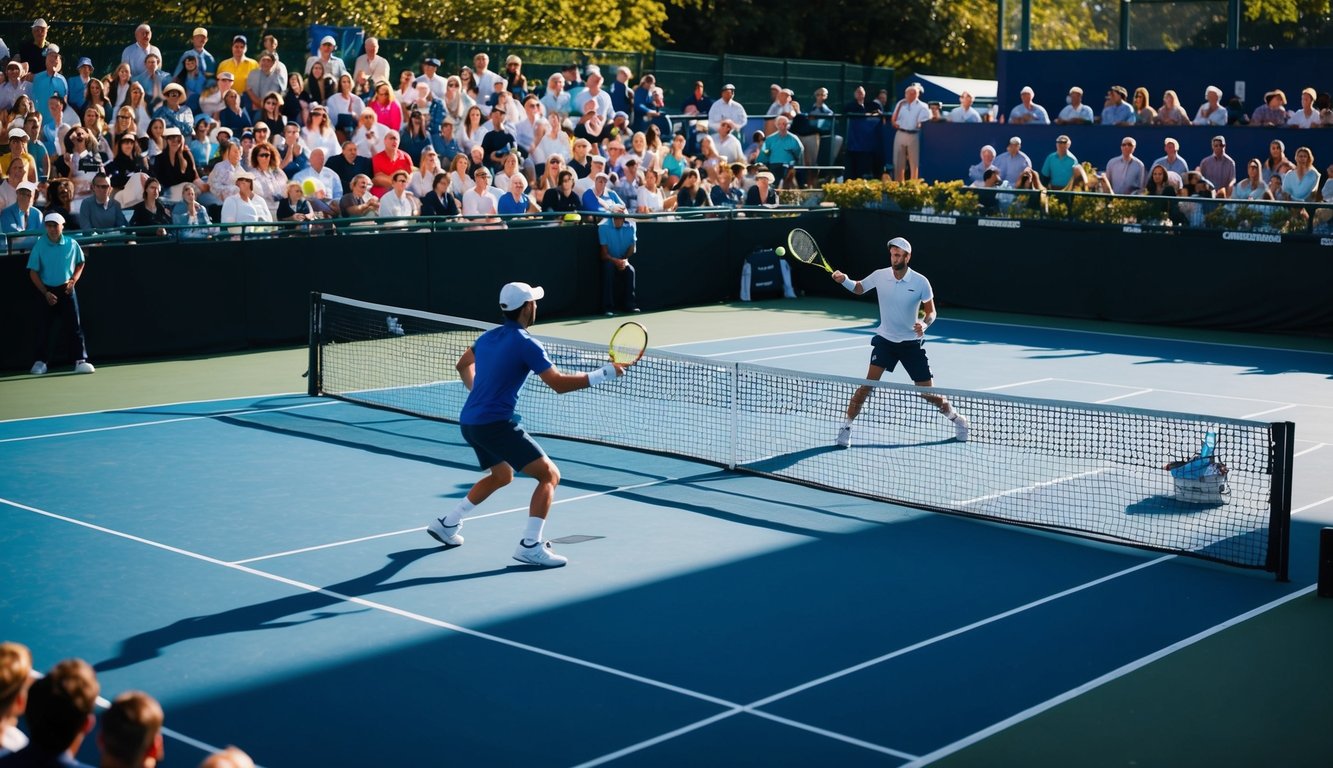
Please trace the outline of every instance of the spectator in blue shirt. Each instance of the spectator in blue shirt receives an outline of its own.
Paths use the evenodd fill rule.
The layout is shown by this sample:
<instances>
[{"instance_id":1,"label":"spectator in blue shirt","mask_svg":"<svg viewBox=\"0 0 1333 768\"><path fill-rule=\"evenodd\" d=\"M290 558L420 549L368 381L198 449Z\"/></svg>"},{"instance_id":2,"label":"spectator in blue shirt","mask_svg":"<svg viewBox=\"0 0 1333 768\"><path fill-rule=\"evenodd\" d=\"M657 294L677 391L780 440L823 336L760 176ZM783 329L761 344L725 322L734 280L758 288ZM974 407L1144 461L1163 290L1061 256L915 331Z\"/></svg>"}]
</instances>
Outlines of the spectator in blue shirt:
<instances>
[{"instance_id":1,"label":"spectator in blue shirt","mask_svg":"<svg viewBox=\"0 0 1333 768\"><path fill-rule=\"evenodd\" d=\"M623 213L627 210L624 202L615 191L609 188L609 176L603 172L599 172L594 177L593 185L582 194L582 207L583 211L594 214L615 213Z\"/></svg>"},{"instance_id":2,"label":"spectator in blue shirt","mask_svg":"<svg viewBox=\"0 0 1333 768\"><path fill-rule=\"evenodd\" d=\"M163 89L164 103L156 108L152 114L153 117L162 118L166 127L176 127L184 135L190 135L194 128L194 115L190 107L185 103L187 95L184 87L178 83L170 83Z\"/></svg>"},{"instance_id":3,"label":"spectator in blue shirt","mask_svg":"<svg viewBox=\"0 0 1333 768\"><path fill-rule=\"evenodd\" d=\"M1015 106L1011 111L1009 117L1009 122L1015 124L1050 124L1050 118L1045 108L1034 102L1034 91L1029 85L1020 90L1020 104Z\"/></svg>"},{"instance_id":4,"label":"spectator in blue shirt","mask_svg":"<svg viewBox=\"0 0 1333 768\"><path fill-rule=\"evenodd\" d=\"M438 134L431 136L431 145L441 159L441 164L446 166L454 157L462 152L461 146L454 136L454 122L450 119L445 119L441 124Z\"/></svg>"},{"instance_id":5,"label":"spectator in blue shirt","mask_svg":"<svg viewBox=\"0 0 1333 768\"><path fill-rule=\"evenodd\" d=\"M59 47L53 44L48 46L45 61L45 69L33 75L30 93L34 104L46 125L58 121L58 117L50 114L49 100L53 96L60 96L63 100L68 100L69 88L68 80L60 73L62 62Z\"/></svg>"},{"instance_id":6,"label":"spectator in blue shirt","mask_svg":"<svg viewBox=\"0 0 1333 768\"><path fill-rule=\"evenodd\" d=\"M17 233L36 233L42 231L42 213L33 205L37 189L36 185L29 181L23 181L16 188L16 202L0 211L0 231L9 236L11 249L30 248L36 239L32 237L18 238L11 237Z\"/></svg>"},{"instance_id":7,"label":"spectator in blue shirt","mask_svg":"<svg viewBox=\"0 0 1333 768\"><path fill-rule=\"evenodd\" d=\"M613 316L615 307L614 296L617 279L621 282L620 298L623 309L629 312L639 312L636 297L636 272L630 261L635 252L637 241L637 225L621 216L612 216L602 221L598 226L598 234L602 272L602 309L606 316Z\"/></svg>"},{"instance_id":8,"label":"spectator in blue shirt","mask_svg":"<svg viewBox=\"0 0 1333 768\"><path fill-rule=\"evenodd\" d=\"M774 120L776 131L764 140L758 160L772 170L775 177L783 187L796 184L794 167L802 161L804 149L799 139L788 131L790 120L785 116L780 115Z\"/></svg>"},{"instance_id":9,"label":"spectator in blue shirt","mask_svg":"<svg viewBox=\"0 0 1333 768\"><path fill-rule=\"evenodd\" d=\"M539 212L540 208L534 204L530 197L525 193L527 185L526 180L521 173L515 173L509 177L507 193L502 195L497 203L497 213L501 215L510 215Z\"/></svg>"},{"instance_id":10,"label":"spectator in blue shirt","mask_svg":"<svg viewBox=\"0 0 1333 768\"><path fill-rule=\"evenodd\" d=\"M1129 126L1135 124L1135 113L1133 109L1126 101L1128 97L1127 91L1123 86L1113 85L1106 95L1110 103L1102 110L1101 119L1101 125Z\"/></svg>"},{"instance_id":11,"label":"spectator in blue shirt","mask_svg":"<svg viewBox=\"0 0 1333 768\"><path fill-rule=\"evenodd\" d=\"M212 78L216 75L217 64L215 56L205 49L208 39L208 34L206 29L199 27L193 30L192 37L192 47L182 54L173 72L173 76L179 76L185 68L185 59L192 56L198 60L200 70L205 78Z\"/></svg>"},{"instance_id":12,"label":"spectator in blue shirt","mask_svg":"<svg viewBox=\"0 0 1333 768\"><path fill-rule=\"evenodd\" d=\"M45 232L34 244L27 263L30 280L42 296L34 347L34 363L31 372L36 375L44 374L47 370L49 332L52 319L58 316L66 326L70 355L75 362L75 373L92 373L96 370L88 361L75 286L84 272L84 254L79 244L63 232L65 220L60 213L49 213L44 218Z\"/></svg>"}]
</instances>

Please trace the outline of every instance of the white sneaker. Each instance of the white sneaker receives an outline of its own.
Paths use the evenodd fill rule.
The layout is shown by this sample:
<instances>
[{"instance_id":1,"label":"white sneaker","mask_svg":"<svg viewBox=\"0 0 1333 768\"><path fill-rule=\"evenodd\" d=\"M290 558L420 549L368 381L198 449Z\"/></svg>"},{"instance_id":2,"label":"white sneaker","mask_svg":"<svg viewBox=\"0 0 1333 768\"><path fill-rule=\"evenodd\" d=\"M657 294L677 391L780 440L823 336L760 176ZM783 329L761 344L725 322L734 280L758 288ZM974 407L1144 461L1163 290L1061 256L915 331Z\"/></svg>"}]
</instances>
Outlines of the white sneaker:
<instances>
[{"instance_id":1,"label":"white sneaker","mask_svg":"<svg viewBox=\"0 0 1333 768\"><path fill-rule=\"evenodd\" d=\"M523 563L549 568L565 566L569 559L554 552L549 541L535 543L529 546L521 541L512 558Z\"/></svg>"},{"instance_id":2,"label":"white sneaker","mask_svg":"<svg viewBox=\"0 0 1333 768\"><path fill-rule=\"evenodd\" d=\"M386 325L390 333L394 335L406 335L398 317L392 316L386 316Z\"/></svg>"},{"instance_id":3,"label":"white sneaker","mask_svg":"<svg viewBox=\"0 0 1333 768\"><path fill-rule=\"evenodd\" d=\"M30 373L34 375L42 375L46 374L48 369L46 363L43 361L37 361L31 366Z\"/></svg>"},{"instance_id":4,"label":"white sneaker","mask_svg":"<svg viewBox=\"0 0 1333 768\"><path fill-rule=\"evenodd\" d=\"M95 367L85 360L78 360L74 367L74 372L81 374L90 374L95 372Z\"/></svg>"},{"instance_id":5,"label":"white sneaker","mask_svg":"<svg viewBox=\"0 0 1333 768\"><path fill-rule=\"evenodd\" d=\"M464 542L464 538L458 533L464 523L461 519L458 524L452 526L446 525L443 518L436 518L427 527L428 534L447 547L454 547L461 546Z\"/></svg>"},{"instance_id":6,"label":"white sneaker","mask_svg":"<svg viewBox=\"0 0 1333 768\"><path fill-rule=\"evenodd\" d=\"M956 432L956 440L959 442L967 442L969 438L969 423L965 416L956 413L956 418L953 420Z\"/></svg>"},{"instance_id":7,"label":"white sneaker","mask_svg":"<svg viewBox=\"0 0 1333 768\"><path fill-rule=\"evenodd\" d=\"M835 440L836 445L843 448L850 447L851 425L843 425L838 431Z\"/></svg>"}]
</instances>

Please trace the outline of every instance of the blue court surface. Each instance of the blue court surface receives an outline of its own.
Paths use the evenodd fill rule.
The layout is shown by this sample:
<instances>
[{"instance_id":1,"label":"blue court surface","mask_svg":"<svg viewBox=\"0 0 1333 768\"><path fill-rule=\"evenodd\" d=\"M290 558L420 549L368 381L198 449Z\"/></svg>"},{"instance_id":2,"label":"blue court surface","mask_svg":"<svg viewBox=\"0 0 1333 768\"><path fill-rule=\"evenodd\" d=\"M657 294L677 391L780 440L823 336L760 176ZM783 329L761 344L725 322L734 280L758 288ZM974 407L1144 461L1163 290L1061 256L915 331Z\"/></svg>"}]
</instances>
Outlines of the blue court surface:
<instances>
[{"instance_id":1,"label":"blue court surface","mask_svg":"<svg viewBox=\"0 0 1333 768\"><path fill-rule=\"evenodd\" d=\"M973 742L998 723L1038 711L1313 589L1315 530L1333 511L1333 355L1015 326L944 319L932 328L927 347L940 386L1296 423L1293 580L1282 584L1268 574L886 504L673 458L556 439L540 440L564 475L546 531L572 564L547 572L512 561L533 483L521 477L470 514L464 547L444 550L424 532L479 476L456 426L297 393L0 422L0 635L30 645L41 668L69 655L94 662L106 696L131 688L148 690L165 704L170 765L193 765L211 748L237 743L264 765L921 765ZM757 336L673 347L674 351L825 373L864 374L870 328ZM911 473L913 466L889 464L885 472Z\"/></svg>"}]
</instances>

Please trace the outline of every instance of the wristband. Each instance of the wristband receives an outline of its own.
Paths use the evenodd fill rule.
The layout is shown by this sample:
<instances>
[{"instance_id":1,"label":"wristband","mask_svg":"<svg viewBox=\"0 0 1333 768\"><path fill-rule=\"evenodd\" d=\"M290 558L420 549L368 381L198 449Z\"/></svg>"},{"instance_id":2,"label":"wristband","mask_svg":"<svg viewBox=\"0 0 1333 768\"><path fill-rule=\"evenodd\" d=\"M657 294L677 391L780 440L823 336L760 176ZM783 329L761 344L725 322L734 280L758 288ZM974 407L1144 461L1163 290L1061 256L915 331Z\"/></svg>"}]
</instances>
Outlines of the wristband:
<instances>
[{"instance_id":1,"label":"wristband","mask_svg":"<svg viewBox=\"0 0 1333 768\"><path fill-rule=\"evenodd\" d=\"M855 293L857 283L858 282L849 278L843 281L842 286L851 292Z\"/></svg>"},{"instance_id":2,"label":"wristband","mask_svg":"<svg viewBox=\"0 0 1333 768\"><path fill-rule=\"evenodd\" d=\"M587 373L588 383L589 388L603 383L609 379L614 378L617 374L614 364L608 363L600 368Z\"/></svg>"}]
</instances>

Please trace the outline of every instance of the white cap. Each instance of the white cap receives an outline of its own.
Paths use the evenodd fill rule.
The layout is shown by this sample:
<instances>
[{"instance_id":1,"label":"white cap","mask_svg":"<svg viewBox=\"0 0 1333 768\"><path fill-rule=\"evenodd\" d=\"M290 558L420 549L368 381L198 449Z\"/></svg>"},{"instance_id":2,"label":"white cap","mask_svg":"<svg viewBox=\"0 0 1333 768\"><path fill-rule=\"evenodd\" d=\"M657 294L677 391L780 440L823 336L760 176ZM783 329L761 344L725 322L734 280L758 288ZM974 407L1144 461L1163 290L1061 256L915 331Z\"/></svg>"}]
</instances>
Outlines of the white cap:
<instances>
[{"instance_id":1,"label":"white cap","mask_svg":"<svg viewBox=\"0 0 1333 768\"><path fill-rule=\"evenodd\" d=\"M544 289L539 286L535 287L523 282L511 282L503 286L500 292L499 301L501 309L505 311L511 311L521 308L526 302L538 300L544 297Z\"/></svg>"},{"instance_id":2,"label":"white cap","mask_svg":"<svg viewBox=\"0 0 1333 768\"><path fill-rule=\"evenodd\" d=\"M888 241L887 245L889 248L896 247L900 248L910 255L913 250L909 241L902 237L896 237Z\"/></svg>"},{"instance_id":3,"label":"white cap","mask_svg":"<svg viewBox=\"0 0 1333 768\"><path fill-rule=\"evenodd\" d=\"M1033 89L1029 86L1025 86L1020 90L1020 95L1024 93L1031 95L1035 95Z\"/></svg>"},{"instance_id":4,"label":"white cap","mask_svg":"<svg viewBox=\"0 0 1333 768\"><path fill-rule=\"evenodd\" d=\"M320 44L321 46L325 44L330 44L336 47L337 41L332 35L327 35L321 39Z\"/></svg>"},{"instance_id":5,"label":"white cap","mask_svg":"<svg viewBox=\"0 0 1333 768\"><path fill-rule=\"evenodd\" d=\"M754 175L756 180L761 179L765 180L771 184L775 182L775 178L773 174L767 171L762 171Z\"/></svg>"},{"instance_id":6,"label":"white cap","mask_svg":"<svg viewBox=\"0 0 1333 768\"><path fill-rule=\"evenodd\" d=\"M182 137L182 132L177 126L171 126L164 129L163 134L163 138L175 136L176 137Z\"/></svg>"},{"instance_id":7,"label":"white cap","mask_svg":"<svg viewBox=\"0 0 1333 768\"><path fill-rule=\"evenodd\" d=\"M23 181L18 184L15 191L21 191L26 190L34 194L37 192L37 186L33 182L27 181Z\"/></svg>"},{"instance_id":8,"label":"white cap","mask_svg":"<svg viewBox=\"0 0 1333 768\"><path fill-rule=\"evenodd\" d=\"M44 19L38 18L32 23L32 28L48 28L48 23Z\"/></svg>"},{"instance_id":9,"label":"white cap","mask_svg":"<svg viewBox=\"0 0 1333 768\"><path fill-rule=\"evenodd\" d=\"M8 134L9 139L19 138L27 140L29 137L25 130L21 127L14 127L9 129Z\"/></svg>"},{"instance_id":10,"label":"white cap","mask_svg":"<svg viewBox=\"0 0 1333 768\"><path fill-rule=\"evenodd\" d=\"M53 212L45 215L43 222L48 224L52 223L65 224L65 219L61 214Z\"/></svg>"}]
</instances>

